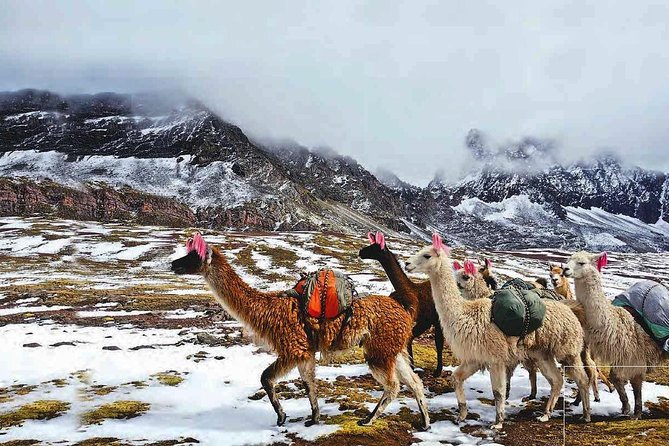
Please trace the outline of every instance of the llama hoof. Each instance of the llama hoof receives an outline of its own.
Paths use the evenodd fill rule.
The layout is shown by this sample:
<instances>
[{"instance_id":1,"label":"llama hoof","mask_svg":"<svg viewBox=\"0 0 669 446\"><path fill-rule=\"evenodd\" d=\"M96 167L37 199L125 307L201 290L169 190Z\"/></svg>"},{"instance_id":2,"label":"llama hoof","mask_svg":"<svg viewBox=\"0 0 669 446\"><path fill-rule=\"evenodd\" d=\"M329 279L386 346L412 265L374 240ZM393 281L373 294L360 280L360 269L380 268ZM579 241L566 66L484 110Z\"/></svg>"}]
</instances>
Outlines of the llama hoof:
<instances>
[{"instance_id":1,"label":"llama hoof","mask_svg":"<svg viewBox=\"0 0 669 446\"><path fill-rule=\"evenodd\" d=\"M497 423L492 425L489 427L493 430L502 430L503 426L503 424L501 423Z\"/></svg>"},{"instance_id":2,"label":"llama hoof","mask_svg":"<svg viewBox=\"0 0 669 446\"><path fill-rule=\"evenodd\" d=\"M576 407L580 405L580 400L577 399L575 400L571 403L571 405Z\"/></svg>"},{"instance_id":3,"label":"llama hoof","mask_svg":"<svg viewBox=\"0 0 669 446\"><path fill-rule=\"evenodd\" d=\"M277 422L277 426L283 426L285 423L286 419L286 415L285 413L281 413L279 414L278 415Z\"/></svg>"},{"instance_id":4,"label":"llama hoof","mask_svg":"<svg viewBox=\"0 0 669 446\"><path fill-rule=\"evenodd\" d=\"M629 406L623 406L621 410L623 416L629 416L630 414L630 410Z\"/></svg>"},{"instance_id":5,"label":"llama hoof","mask_svg":"<svg viewBox=\"0 0 669 446\"><path fill-rule=\"evenodd\" d=\"M527 396L522 398L521 401L524 402L532 401L536 399L536 395L529 395Z\"/></svg>"},{"instance_id":6,"label":"llama hoof","mask_svg":"<svg viewBox=\"0 0 669 446\"><path fill-rule=\"evenodd\" d=\"M430 424L425 424L427 425L421 425L418 429L419 431L424 432L429 431L430 429Z\"/></svg>"},{"instance_id":7,"label":"llama hoof","mask_svg":"<svg viewBox=\"0 0 669 446\"><path fill-rule=\"evenodd\" d=\"M319 424L319 420L317 419L312 419L308 420L304 423L305 427L310 427L314 425L318 425Z\"/></svg>"},{"instance_id":8,"label":"llama hoof","mask_svg":"<svg viewBox=\"0 0 669 446\"><path fill-rule=\"evenodd\" d=\"M591 417L589 416L581 416L579 419L579 421L585 423L589 423L591 421Z\"/></svg>"},{"instance_id":9,"label":"llama hoof","mask_svg":"<svg viewBox=\"0 0 669 446\"><path fill-rule=\"evenodd\" d=\"M599 398L595 398L594 400L595 402L599 402L602 400Z\"/></svg>"},{"instance_id":10,"label":"llama hoof","mask_svg":"<svg viewBox=\"0 0 669 446\"><path fill-rule=\"evenodd\" d=\"M637 420L641 419L641 414L638 414L636 413L630 416L631 421L632 420Z\"/></svg>"},{"instance_id":11,"label":"llama hoof","mask_svg":"<svg viewBox=\"0 0 669 446\"><path fill-rule=\"evenodd\" d=\"M432 375L434 378L438 378L442 376L442 371L440 370L436 371L434 371Z\"/></svg>"},{"instance_id":12,"label":"llama hoof","mask_svg":"<svg viewBox=\"0 0 669 446\"><path fill-rule=\"evenodd\" d=\"M360 426L370 426L371 424L371 420L367 419L362 419L358 421L357 420L357 425Z\"/></svg>"},{"instance_id":13,"label":"llama hoof","mask_svg":"<svg viewBox=\"0 0 669 446\"><path fill-rule=\"evenodd\" d=\"M541 416L536 418L537 421L542 422L548 422L550 418L549 415L545 414Z\"/></svg>"}]
</instances>

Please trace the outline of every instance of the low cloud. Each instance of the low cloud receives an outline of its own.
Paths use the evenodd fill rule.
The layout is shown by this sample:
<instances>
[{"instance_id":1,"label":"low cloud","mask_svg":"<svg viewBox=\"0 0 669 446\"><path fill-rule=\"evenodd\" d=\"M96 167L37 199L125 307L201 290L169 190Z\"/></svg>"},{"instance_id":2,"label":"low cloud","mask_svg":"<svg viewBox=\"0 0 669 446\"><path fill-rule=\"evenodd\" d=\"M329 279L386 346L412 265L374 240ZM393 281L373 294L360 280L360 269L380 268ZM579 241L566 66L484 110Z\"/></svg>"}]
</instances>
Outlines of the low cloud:
<instances>
[{"instance_id":1,"label":"low cloud","mask_svg":"<svg viewBox=\"0 0 669 446\"><path fill-rule=\"evenodd\" d=\"M608 149L630 163L669 171L669 125L669 89L665 78L669 68L669 9L665 5L646 2L472 2L462 5L427 2L337 2L330 4L307 2L218 2L176 3L160 1L46 2L4 0L0 20L0 90L34 87L69 92L120 91L184 89L256 137L291 138L306 146L328 146L353 157L372 170L382 168L394 171L404 180L425 185L439 168L448 179L461 175L473 162L465 143L470 128L482 129L495 147L530 136L556 142L554 156L567 162Z\"/></svg>"}]
</instances>

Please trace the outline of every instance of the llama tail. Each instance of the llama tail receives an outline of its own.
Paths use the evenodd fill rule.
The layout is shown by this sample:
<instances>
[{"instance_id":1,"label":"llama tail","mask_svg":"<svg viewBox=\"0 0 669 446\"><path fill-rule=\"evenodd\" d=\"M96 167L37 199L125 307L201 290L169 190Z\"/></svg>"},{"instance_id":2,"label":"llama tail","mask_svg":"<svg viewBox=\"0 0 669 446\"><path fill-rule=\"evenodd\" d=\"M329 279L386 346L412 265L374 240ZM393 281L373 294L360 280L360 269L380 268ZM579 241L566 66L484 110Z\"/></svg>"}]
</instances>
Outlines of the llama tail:
<instances>
[{"instance_id":1,"label":"llama tail","mask_svg":"<svg viewBox=\"0 0 669 446\"><path fill-rule=\"evenodd\" d=\"M390 297L395 300L409 313L413 320L415 320L418 312L418 306L419 304L417 295L414 291L406 289L408 290L395 291L389 295Z\"/></svg>"}]
</instances>

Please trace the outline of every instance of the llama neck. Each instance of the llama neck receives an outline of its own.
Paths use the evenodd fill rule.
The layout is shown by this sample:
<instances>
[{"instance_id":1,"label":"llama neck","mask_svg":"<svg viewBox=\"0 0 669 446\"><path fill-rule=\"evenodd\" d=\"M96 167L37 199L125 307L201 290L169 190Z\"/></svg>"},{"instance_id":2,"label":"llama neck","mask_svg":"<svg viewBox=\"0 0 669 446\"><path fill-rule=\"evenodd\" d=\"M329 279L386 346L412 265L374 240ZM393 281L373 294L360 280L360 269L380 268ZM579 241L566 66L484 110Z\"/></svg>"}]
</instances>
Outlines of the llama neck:
<instances>
[{"instance_id":1,"label":"llama neck","mask_svg":"<svg viewBox=\"0 0 669 446\"><path fill-rule=\"evenodd\" d=\"M225 258L224 255L217 251L212 251L212 260L204 276L205 280L216 296L218 301L223 305L226 311L233 317L243 324L253 328L261 327L262 323L259 319L259 315L252 311L252 305L249 305L250 301L263 296L263 294L251 287L240 278Z\"/></svg>"},{"instance_id":2,"label":"llama neck","mask_svg":"<svg viewBox=\"0 0 669 446\"><path fill-rule=\"evenodd\" d=\"M589 326L607 328L614 320L611 316L612 307L603 292L600 275L594 271L581 278L575 280L575 287L576 295L580 297L579 301L584 307L587 321Z\"/></svg>"},{"instance_id":3,"label":"llama neck","mask_svg":"<svg viewBox=\"0 0 669 446\"><path fill-rule=\"evenodd\" d=\"M470 300L482 298L487 298L491 296L493 292L487 285L487 284L483 278L479 276L476 276L472 279L473 283L471 289L465 291L465 297Z\"/></svg>"},{"instance_id":4,"label":"llama neck","mask_svg":"<svg viewBox=\"0 0 669 446\"><path fill-rule=\"evenodd\" d=\"M396 291L400 292L409 290L413 290L416 286L414 282L410 280L401 267L395 255L389 250L384 250L379 260L386 274Z\"/></svg>"},{"instance_id":5,"label":"llama neck","mask_svg":"<svg viewBox=\"0 0 669 446\"><path fill-rule=\"evenodd\" d=\"M573 298L569 284L567 279L563 278L559 285L555 287L555 292L559 294L565 298L566 299L573 299Z\"/></svg>"},{"instance_id":6,"label":"llama neck","mask_svg":"<svg viewBox=\"0 0 669 446\"><path fill-rule=\"evenodd\" d=\"M458 319L462 313L465 300L461 295L458 288L453 274L450 260L447 256L443 256L436 270L429 274L432 293L435 304L442 326L445 326Z\"/></svg>"}]
</instances>

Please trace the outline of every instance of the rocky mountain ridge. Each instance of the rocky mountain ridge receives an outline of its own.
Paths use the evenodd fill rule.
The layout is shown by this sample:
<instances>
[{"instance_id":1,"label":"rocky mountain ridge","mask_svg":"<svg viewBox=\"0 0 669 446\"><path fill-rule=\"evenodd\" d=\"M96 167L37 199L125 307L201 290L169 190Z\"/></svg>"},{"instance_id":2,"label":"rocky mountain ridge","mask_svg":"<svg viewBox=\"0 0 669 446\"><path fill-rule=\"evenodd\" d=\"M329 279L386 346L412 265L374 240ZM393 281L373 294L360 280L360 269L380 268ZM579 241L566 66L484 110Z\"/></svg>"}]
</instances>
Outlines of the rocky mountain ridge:
<instances>
[{"instance_id":1,"label":"rocky mountain ridge","mask_svg":"<svg viewBox=\"0 0 669 446\"><path fill-rule=\"evenodd\" d=\"M374 175L350 157L341 156L328 149L309 149L291 141L258 141L249 139L240 128L225 121L195 100L148 94L136 95L104 94L67 96L36 90L0 93L0 177L12 178L14 191L18 181L25 181L28 189L62 186L76 189L95 187L164 197L173 209L189 209L191 214L181 223L222 228L273 230L312 230L361 231L373 228L425 234L434 229L444 232L451 242L481 248L512 249L522 247L607 247L622 250L669 250L669 234L659 222L669 222L669 177L664 173L624 167L612 156L564 166L557 163L554 143L528 137L503 147L491 148L480 131L472 130L464 142L478 163L476 170L455 185L436 178L425 189L405 183L388 171ZM6 198L0 209L2 213L22 212ZM615 219L623 215L634 222L628 227ZM645 235L636 240L629 232L642 231ZM112 218L112 211L98 213L105 218Z\"/></svg>"}]
</instances>

